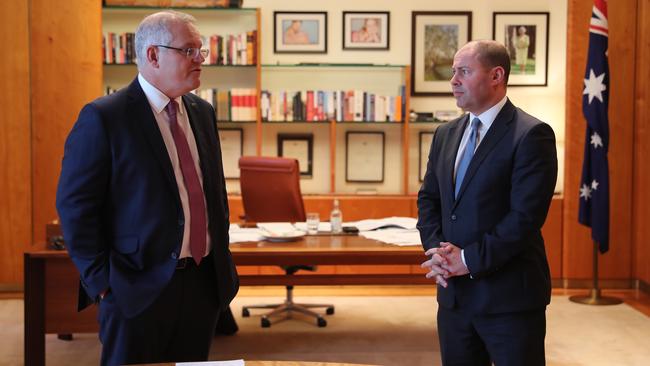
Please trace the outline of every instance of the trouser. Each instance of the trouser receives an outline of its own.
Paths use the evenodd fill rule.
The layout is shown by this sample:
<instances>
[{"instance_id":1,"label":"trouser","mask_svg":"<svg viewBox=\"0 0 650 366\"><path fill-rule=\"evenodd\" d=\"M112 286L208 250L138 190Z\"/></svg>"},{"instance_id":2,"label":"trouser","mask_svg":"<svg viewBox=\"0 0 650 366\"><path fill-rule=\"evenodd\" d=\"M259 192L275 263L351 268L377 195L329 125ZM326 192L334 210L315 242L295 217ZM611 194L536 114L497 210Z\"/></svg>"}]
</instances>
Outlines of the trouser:
<instances>
[{"instance_id":1,"label":"trouser","mask_svg":"<svg viewBox=\"0 0 650 366\"><path fill-rule=\"evenodd\" d=\"M207 360L219 312L214 266L212 258L206 256L198 267L191 259L184 268L177 268L171 280L153 304L141 313L132 318L125 318L116 303L113 294L109 291L99 305L100 340L102 347L101 365L117 365L143 363L183 362Z\"/></svg>"}]
</instances>

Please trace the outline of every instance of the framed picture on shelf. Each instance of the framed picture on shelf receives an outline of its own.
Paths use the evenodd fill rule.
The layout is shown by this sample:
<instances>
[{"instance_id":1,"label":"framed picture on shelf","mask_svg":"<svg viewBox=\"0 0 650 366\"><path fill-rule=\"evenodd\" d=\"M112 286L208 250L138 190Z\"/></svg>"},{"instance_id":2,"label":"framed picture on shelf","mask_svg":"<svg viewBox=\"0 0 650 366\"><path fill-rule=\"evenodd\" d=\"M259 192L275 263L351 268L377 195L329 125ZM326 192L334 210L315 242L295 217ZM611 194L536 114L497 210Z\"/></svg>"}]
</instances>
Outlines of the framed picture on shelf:
<instances>
[{"instance_id":1,"label":"framed picture on shelf","mask_svg":"<svg viewBox=\"0 0 650 366\"><path fill-rule=\"evenodd\" d=\"M389 43L390 25L389 20L390 12L369 12L343 11L343 50L389 50Z\"/></svg>"},{"instance_id":2,"label":"framed picture on shelf","mask_svg":"<svg viewBox=\"0 0 650 366\"><path fill-rule=\"evenodd\" d=\"M511 59L511 69L508 86L547 86L549 27L549 12L493 12L493 39L506 45Z\"/></svg>"},{"instance_id":3,"label":"framed picture on shelf","mask_svg":"<svg viewBox=\"0 0 650 366\"><path fill-rule=\"evenodd\" d=\"M370 132L346 131L346 182L376 183L380 183L384 181L384 177L385 137L384 132Z\"/></svg>"},{"instance_id":4,"label":"framed picture on shelf","mask_svg":"<svg viewBox=\"0 0 650 366\"><path fill-rule=\"evenodd\" d=\"M428 156L434 133L429 131L420 131L419 134L419 168L418 173L419 181L423 183L424 175L425 175L428 161Z\"/></svg>"},{"instance_id":5,"label":"framed picture on shelf","mask_svg":"<svg viewBox=\"0 0 650 366\"><path fill-rule=\"evenodd\" d=\"M277 139L278 157L296 158L299 163L300 175L304 177L312 177L313 173L313 134L278 134Z\"/></svg>"},{"instance_id":6,"label":"framed picture on shelf","mask_svg":"<svg viewBox=\"0 0 650 366\"><path fill-rule=\"evenodd\" d=\"M221 147L224 175L226 179L238 179L240 176L240 172L238 164L239 159L243 154L243 128L219 128L218 131Z\"/></svg>"},{"instance_id":7,"label":"framed picture on shelf","mask_svg":"<svg viewBox=\"0 0 650 366\"><path fill-rule=\"evenodd\" d=\"M472 12L412 12L411 79L411 96L452 96L450 82L452 75L453 58L457 50L471 39Z\"/></svg>"},{"instance_id":8,"label":"framed picture on shelf","mask_svg":"<svg viewBox=\"0 0 650 366\"><path fill-rule=\"evenodd\" d=\"M327 12L304 12L274 11L274 53L327 53Z\"/></svg>"}]
</instances>

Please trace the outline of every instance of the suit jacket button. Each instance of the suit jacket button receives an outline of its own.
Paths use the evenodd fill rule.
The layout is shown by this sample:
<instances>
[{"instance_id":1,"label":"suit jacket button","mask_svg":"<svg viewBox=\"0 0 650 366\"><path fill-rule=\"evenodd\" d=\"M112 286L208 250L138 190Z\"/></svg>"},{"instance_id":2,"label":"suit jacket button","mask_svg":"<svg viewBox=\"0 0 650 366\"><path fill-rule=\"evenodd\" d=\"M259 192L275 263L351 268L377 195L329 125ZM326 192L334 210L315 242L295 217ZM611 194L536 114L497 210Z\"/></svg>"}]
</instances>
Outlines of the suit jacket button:
<instances>
[{"instance_id":1,"label":"suit jacket button","mask_svg":"<svg viewBox=\"0 0 650 366\"><path fill-rule=\"evenodd\" d=\"M172 252L171 254L171 258L173 259L177 259L178 258L178 254L176 252Z\"/></svg>"},{"instance_id":2,"label":"suit jacket button","mask_svg":"<svg viewBox=\"0 0 650 366\"><path fill-rule=\"evenodd\" d=\"M451 216L451 220L454 221L455 221L457 217L455 216L457 215L453 214Z\"/></svg>"},{"instance_id":3,"label":"suit jacket button","mask_svg":"<svg viewBox=\"0 0 650 366\"><path fill-rule=\"evenodd\" d=\"M179 226L184 226L184 222L185 223L183 218L180 218L178 221Z\"/></svg>"}]
</instances>

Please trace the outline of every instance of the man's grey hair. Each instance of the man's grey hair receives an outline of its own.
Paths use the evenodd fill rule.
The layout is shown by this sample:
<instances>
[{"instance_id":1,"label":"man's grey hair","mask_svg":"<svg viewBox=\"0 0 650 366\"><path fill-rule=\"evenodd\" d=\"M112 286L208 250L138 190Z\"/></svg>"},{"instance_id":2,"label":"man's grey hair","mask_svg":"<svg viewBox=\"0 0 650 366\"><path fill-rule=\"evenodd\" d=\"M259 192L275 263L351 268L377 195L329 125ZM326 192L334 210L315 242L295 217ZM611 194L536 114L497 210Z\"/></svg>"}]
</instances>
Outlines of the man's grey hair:
<instances>
[{"instance_id":1,"label":"man's grey hair","mask_svg":"<svg viewBox=\"0 0 650 366\"><path fill-rule=\"evenodd\" d=\"M173 34L170 31L171 24L178 22L186 24L193 24L197 21L192 15L171 10L167 10L152 14L144 18L137 28L135 35L135 43L136 61L139 68L145 65L147 61L147 49L152 45L164 45L169 46L173 38Z\"/></svg>"}]
</instances>

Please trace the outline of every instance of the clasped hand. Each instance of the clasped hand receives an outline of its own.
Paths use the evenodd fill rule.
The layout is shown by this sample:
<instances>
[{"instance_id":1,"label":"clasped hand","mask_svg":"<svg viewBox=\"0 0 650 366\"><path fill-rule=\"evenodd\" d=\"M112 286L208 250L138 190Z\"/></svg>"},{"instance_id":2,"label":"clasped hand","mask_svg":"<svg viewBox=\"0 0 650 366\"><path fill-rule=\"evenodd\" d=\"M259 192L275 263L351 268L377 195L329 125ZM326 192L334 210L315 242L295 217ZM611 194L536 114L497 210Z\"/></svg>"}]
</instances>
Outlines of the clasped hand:
<instances>
[{"instance_id":1,"label":"clasped hand","mask_svg":"<svg viewBox=\"0 0 650 366\"><path fill-rule=\"evenodd\" d=\"M463 263L461 257L461 249L449 242L441 242L439 247L431 248L424 253L432 258L420 264L422 268L426 268L431 270L426 274L426 278L435 278L436 283L446 288L448 285L447 281L450 277L464 275L470 272L468 269Z\"/></svg>"}]
</instances>

